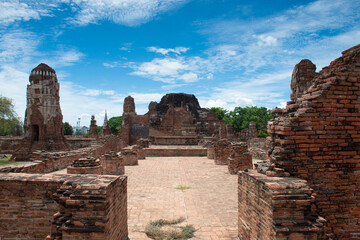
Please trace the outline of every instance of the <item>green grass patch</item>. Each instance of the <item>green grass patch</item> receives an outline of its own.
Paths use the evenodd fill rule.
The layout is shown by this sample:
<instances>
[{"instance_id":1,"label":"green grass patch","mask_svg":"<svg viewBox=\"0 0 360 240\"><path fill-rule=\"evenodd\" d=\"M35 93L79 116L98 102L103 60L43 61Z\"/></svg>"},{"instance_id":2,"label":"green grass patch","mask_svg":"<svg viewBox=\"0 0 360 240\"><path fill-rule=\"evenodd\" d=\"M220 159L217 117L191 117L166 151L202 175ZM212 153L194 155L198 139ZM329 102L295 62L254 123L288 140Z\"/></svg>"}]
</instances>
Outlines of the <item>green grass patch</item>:
<instances>
[{"instance_id":1,"label":"green grass patch","mask_svg":"<svg viewBox=\"0 0 360 240\"><path fill-rule=\"evenodd\" d=\"M19 162L10 162L11 156L7 156L6 158L0 158L0 166L9 165L17 165L21 163Z\"/></svg>"},{"instance_id":2,"label":"green grass patch","mask_svg":"<svg viewBox=\"0 0 360 240\"><path fill-rule=\"evenodd\" d=\"M206 154L199 154L199 157L206 157L208 155Z\"/></svg>"},{"instance_id":3,"label":"green grass patch","mask_svg":"<svg viewBox=\"0 0 360 240\"><path fill-rule=\"evenodd\" d=\"M181 185L177 185L175 188L179 190L184 190L193 188L191 186Z\"/></svg>"},{"instance_id":4,"label":"green grass patch","mask_svg":"<svg viewBox=\"0 0 360 240\"><path fill-rule=\"evenodd\" d=\"M146 234L149 238L157 240L175 240L188 239L193 237L196 230L195 229L192 225L180 226L176 226L181 223L186 219L182 217L180 217L180 218L172 220L161 219L154 221L152 221L146 226L145 231Z\"/></svg>"},{"instance_id":5,"label":"green grass patch","mask_svg":"<svg viewBox=\"0 0 360 240\"><path fill-rule=\"evenodd\" d=\"M149 156L145 156L148 157L159 157L155 155L147 155Z\"/></svg>"}]
</instances>

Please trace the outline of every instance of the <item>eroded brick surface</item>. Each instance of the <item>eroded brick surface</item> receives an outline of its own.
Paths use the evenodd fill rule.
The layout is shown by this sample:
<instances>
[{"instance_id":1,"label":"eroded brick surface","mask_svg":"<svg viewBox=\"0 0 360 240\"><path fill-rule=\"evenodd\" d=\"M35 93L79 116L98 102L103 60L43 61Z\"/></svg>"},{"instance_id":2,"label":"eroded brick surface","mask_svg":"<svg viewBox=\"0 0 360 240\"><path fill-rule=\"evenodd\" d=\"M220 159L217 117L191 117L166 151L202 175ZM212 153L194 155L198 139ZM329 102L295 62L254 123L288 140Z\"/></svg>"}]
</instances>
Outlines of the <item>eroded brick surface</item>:
<instances>
[{"instance_id":1,"label":"eroded brick surface","mask_svg":"<svg viewBox=\"0 0 360 240\"><path fill-rule=\"evenodd\" d=\"M297 91L293 92L294 101L288 103L285 109L274 110L279 116L267 127L270 134L268 138L268 154L277 167L283 168L295 177L307 180L316 193L316 211L328 221L325 230L328 236L337 239L358 239L360 235L360 197L359 193L360 183L360 110L359 106L360 84L360 44L342 53L341 57L335 60L316 75L310 86L299 95ZM310 72L305 72L305 80Z\"/></svg>"}]
</instances>

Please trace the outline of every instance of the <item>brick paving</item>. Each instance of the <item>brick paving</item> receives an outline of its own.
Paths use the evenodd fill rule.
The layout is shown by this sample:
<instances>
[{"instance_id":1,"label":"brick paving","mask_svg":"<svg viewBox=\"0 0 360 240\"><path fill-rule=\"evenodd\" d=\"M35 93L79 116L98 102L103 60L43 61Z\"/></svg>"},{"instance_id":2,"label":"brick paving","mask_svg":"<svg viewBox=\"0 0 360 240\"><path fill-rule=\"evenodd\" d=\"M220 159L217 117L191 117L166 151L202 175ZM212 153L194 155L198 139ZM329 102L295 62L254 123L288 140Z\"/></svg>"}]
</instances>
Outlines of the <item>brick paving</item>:
<instances>
[{"instance_id":1,"label":"brick paving","mask_svg":"<svg viewBox=\"0 0 360 240\"><path fill-rule=\"evenodd\" d=\"M164 219L172 219L180 217L186 217L186 224L192 224L197 230L193 239L223 239L237 239L237 175L229 175L227 166L214 165L214 160L207 159L206 157L148 157L144 160L139 160L139 166L125 166L125 173L128 177L128 218L129 236L131 240L150 239L144 234L145 227L151 220ZM184 190L179 190L175 187L180 185L192 187L190 189Z\"/></svg>"}]
</instances>

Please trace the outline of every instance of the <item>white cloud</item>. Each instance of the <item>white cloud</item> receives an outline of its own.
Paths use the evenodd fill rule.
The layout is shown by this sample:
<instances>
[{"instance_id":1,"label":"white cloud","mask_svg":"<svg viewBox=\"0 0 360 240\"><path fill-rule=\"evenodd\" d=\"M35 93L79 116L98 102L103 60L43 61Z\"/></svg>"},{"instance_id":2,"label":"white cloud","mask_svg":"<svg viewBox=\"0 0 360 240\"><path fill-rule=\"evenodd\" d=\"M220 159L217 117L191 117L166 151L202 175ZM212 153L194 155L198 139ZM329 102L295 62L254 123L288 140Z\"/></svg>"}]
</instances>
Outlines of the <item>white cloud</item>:
<instances>
[{"instance_id":1,"label":"white cloud","mask_svg":"<svg viewBox=\"0 0 360 240\"><path fill-rule=\"evenodd\" d=\"M0 3L0 24L3 25L8 25L16 21L22 20L27 21L31 19L40 19L41 14L42 15L47 15L47 11L43 9L36 9L32 7L34 6L29 6L28 4L19 2L20 1L3 1L1 2Z\"/></svg>"},{"instance_id":2,"label":"white cloud","mask_svg":"<svg viewBox=\"0 0 360 240\"><path fill-rule=\"evenodd\" d=\"M30 32L19 29L16 30L8 31L0 35L0 63L6 63L17 62L18 60L25 61L29 60L29 57L35 57L39 55L37 48L42 38Z\"/></svg>"},{"instance_id":3,"label":"white cloud","mask_svg":"<svg viewBox=\"0 0 360 240\"><path fill-rule=\"evenodd\" d=\"M198 75L192 72L188 72L190 73L186 73L181 76L180 75L180 79L184 80L187 83L195 82L198 81Z\"/></svg>"},{"instance_id":4,"label":"white cloud","mask_svg":"<svg viewBox=\"0 0 360 240\"><path fill-rule=\"evenodd\" d=\"M67 11L70 16L67 20L73 24L79 25L96 24L101 21L111 21L118 24L129 26L136 26L147 22L164 13L182 6L190 0L102 0L17 0L2 0L0 3L0 25L8 25L18 21L27 21L31 19L39 20L42 16L54 16L60 12Z\"/></svg>"},{"instance_id":5,"label":"white cloud","mask_svg":"<svg viewBox=\"0 0 360 240\"><path fill-rule=\"evenodd\" d=\"M255 39L256 37L258 40L257 44L260 46L276 46L278 44L277 39L271 36L261 35L255 36L257 35L253 35Z\"/></svg>"},{"instance_id":6,"label":"white cloud","mask_svg":"<svg viewBox=\"0 0 360 240\"><path fill-rule=\"evenodd\" d=\"M80 25L85 25L91 23L97 23L102 20L109 20L115 23L130 26L134 26L142 24L151 20L158 15L181 6L189 0L124 0L120 1L116 0L73 0L72 2L76 4L73 8L76 14L72 21L73 22Z\"/></svg>"},{"instance_id":7,"label":"white cloud","mask_svg":"<svg viewBox=\"0 0 360 240\"><path fill-rule=\"evenodd\" d=\"M174 48L160 48L151 46L153 47L147 47L147 51L152 52L161 53L159 54L167 55L169 53L174 53L178 54L185 53L191 48L181 47L177 47L173 49Z\"/></svg>"},{"instance_id":8,"label":"white cloud","mask_svg":"<svg viewBox=\"0 0 360 240\"><path fill-rule=\"evenodd\" d=\"M164 59L155 58L150 62L146 62L134 67L135 69L134 75L136 75L153 78L153 80L160 81L168 83L172 83L176 81L176 80L184 70L188 69L188 66L184 64L183 60L180 58L162 58Z\"/></svg>"},{"instance_id":9,"label":"white cloud","mask_svg":"<svg viewBox=\"0 0 360 240\"><path fill-rule=\"evenodd\" d=\"M115 92L112 90L106 90L90 89L84 89L81 93L82 95L89 96L95 96L93 97L97 96L104 95L110 96L115 95ZM81 88L83 88L82 86Z\"/></svg>"}]
</instances>

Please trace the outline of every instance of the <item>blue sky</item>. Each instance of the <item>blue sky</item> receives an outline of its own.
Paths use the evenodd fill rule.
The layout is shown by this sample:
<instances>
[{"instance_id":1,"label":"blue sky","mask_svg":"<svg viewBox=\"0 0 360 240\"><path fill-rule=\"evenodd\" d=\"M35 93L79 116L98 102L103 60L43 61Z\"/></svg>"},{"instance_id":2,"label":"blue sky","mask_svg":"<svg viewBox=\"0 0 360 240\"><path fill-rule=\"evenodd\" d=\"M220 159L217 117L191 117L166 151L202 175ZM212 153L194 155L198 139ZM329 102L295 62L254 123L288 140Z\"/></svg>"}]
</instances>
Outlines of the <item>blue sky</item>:
<instances>
[{"instance_id":1,"label":"blue sky","mask_svg":"<svg viewBox=\"0 0 360 240\"><path fill-rule=\"evenodd\" d=\"M122 115L123 98L129 95L134 96L138 115L146 113L149 101L159 101L164 94L174 92L194 93L202 107L221 107L231 110L236 106L264 106L270 108L283 105L289 100L291 75L294 65L304 58L310 59L317 67L318 71L340 55L342 51L360 43L360 0L319 0L315 1L261 0L246 1L238 0L55 0L34 0L22 1L0 0L0 94L13 99L18 115L23 118L26 106L26 87L31 69L43 61L56 70L60 85L60 99L64 120L74 125L80 116L82 125L89 125L91 115L95 115L99 126L103 121L105 108L109 117Z\"/></svg>"}]
</instances>

